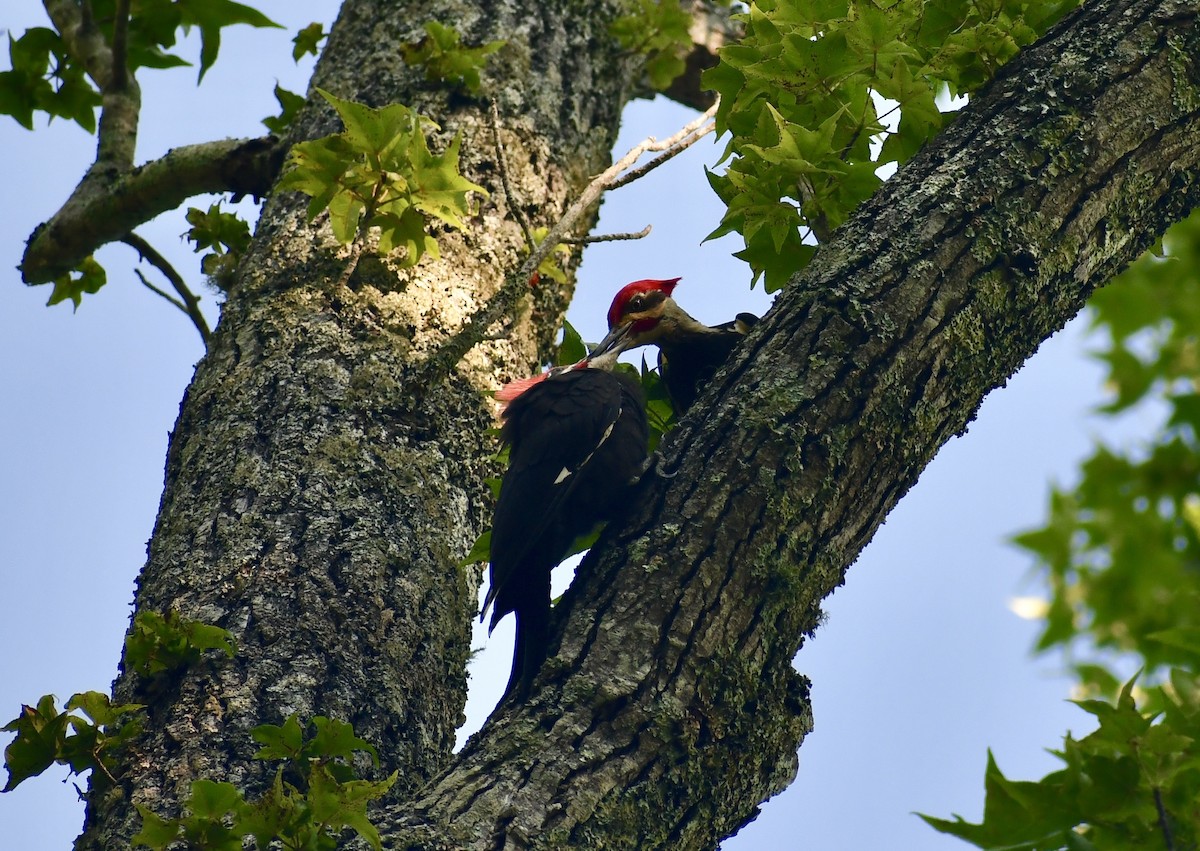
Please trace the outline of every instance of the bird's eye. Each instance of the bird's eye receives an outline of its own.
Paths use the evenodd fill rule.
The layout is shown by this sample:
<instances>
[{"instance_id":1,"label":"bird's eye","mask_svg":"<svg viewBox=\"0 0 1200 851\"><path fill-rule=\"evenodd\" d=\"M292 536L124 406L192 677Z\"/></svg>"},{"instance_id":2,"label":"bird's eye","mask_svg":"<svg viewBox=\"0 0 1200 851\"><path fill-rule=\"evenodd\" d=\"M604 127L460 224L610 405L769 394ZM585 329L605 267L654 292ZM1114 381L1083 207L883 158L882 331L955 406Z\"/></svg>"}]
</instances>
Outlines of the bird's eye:
<instances>
[{"instance_id":1,"label":"bird's eye","mask_svg":"<svg viewBox=\"0 0 1200 851\"><path fill-rule=\"evenodd\" d=\"M629 303L629 307L636 310L641 309L644 305L644 297L639 294L632 298Z\"/></svg>"}]
</instances>

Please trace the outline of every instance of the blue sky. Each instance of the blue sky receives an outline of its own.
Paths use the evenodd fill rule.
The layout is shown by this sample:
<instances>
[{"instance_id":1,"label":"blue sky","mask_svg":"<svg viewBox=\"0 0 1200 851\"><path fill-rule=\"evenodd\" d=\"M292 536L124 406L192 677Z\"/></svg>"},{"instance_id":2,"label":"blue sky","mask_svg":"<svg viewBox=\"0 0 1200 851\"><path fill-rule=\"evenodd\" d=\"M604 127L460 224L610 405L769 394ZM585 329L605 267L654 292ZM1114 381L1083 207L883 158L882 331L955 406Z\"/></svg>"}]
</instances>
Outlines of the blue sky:
<instances>
[{"instance_id":1,"label":"blue sky","mask_svg":"<svg viewBox=\"0 0 1200 851\"><path fill-rule=\"evenodd\" d=\"M1036 626L1011 614L1010 598L1039 591L1028 579L1030 564L1004 537L1040 522L1050 481L1069 483L1078 460L1089 453L1103 425L1087 412L1102 400L1101 370L1085 356L1085 333L1077 323L1047 342L1006 387L990 395L966 435L947 444L891 516L827 604L828 621L796 658L796 667L812 679L816 728L800 752L800 776L725 849L912 849L926 851L966 847L925 827L912 811L980 817L987 747L1011 777L1036 778L1057 766L1044 749L1057 746L1068 728L1082 735L1090 726L1085 715L1066 702L1069 688L1055 659L1029 659ZM109 689L160 494L167 436L202 346L184 316L143 288L130 273L133 251L118 245L102 251L110 283L73 313L70 306L45 307L49 289L24 287L15 269L26 238L65 198L94 153L94 139L61 120L32 134L5 117L0 122L0 177L8 201L0 212L0 575L5 614L0 620L0 715L5 722L43 694ZM720 217L720 205L708 188L701 168L716 161L719 147L705 140L674 162L604 200L600 231L628 231L655 226L647 240L594 245L586 251L570 318L587 340L602 337L605 307L618 286L637 278L683 276L676 298L700 319L717 323L744 309L762 313L770 302L760 288L750 292L734 239L700 245ZM259 119L276 111L273 84L303 92L310 67L290 60L290 35L312 20L331 21L337 2L271 0L256 4L288 29L281 31L228 30L220 60L197 89L194 69L144 74L140 161L180 144L263 133ZM0 797L0 848L49 851L68 847L82 823L82 805L59 767ZM507 679L512 627L506 623L488 640L478 632L474 644L487 647L473 664L466 733L480 726ZM663 100L631 105L617 147L621 152L646 135L667 136L692 117L689 111ZM175 213L139 230L201 289L198 259L180 237L187 225ZM13 0L4 17L13 34L46 21L35 0ZM213 296L204 292L210 322L217 318Z\"/></svg>"}]
</instances>

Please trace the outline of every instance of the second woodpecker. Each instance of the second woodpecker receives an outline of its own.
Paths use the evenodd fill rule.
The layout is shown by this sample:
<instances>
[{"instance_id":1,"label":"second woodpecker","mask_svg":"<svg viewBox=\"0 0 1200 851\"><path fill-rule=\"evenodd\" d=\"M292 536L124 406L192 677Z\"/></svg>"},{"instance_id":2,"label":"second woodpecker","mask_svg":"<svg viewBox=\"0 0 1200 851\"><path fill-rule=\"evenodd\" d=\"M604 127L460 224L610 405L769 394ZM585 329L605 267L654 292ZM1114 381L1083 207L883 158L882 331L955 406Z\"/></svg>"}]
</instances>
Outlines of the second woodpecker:
<instances>
[{"instance_id":1,"label":"second woodpecker","mask_svg":"<svg viewBox=\"0 0 1200 851\"><path fill-rule=\"evenodd\" d=\"M708 326L693 318L674 301L672 294L679 278L661 280L649 279L636 281L626 285L614 297L608 312L609 336L598 346L598 350L618 345L625 349L653 343L659 348L659 370L677 416L681 416L695 401L703 387L713 376L758 317L748 313L738 313L736 320L716 326Z\"/></svg>"}]
</instances>

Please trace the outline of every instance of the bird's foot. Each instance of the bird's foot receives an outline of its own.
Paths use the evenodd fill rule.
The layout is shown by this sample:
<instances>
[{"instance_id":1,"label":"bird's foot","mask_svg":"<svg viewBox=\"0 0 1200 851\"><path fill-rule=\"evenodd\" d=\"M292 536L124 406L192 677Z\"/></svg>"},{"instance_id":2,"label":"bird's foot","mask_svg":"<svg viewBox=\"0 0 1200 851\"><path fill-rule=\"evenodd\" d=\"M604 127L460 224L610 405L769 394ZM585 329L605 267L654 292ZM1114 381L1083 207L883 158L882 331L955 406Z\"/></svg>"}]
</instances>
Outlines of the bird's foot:
<instances>
[{"instance_id":1,"label":"bird's foot","mask_svg":"<svg viewBox=\"0 0 1200 851\"><path fill-rule=\"evenodd\" d=\"M678 469L670 472L665 471L662 466L665 459L661 453L657 450L648 456L637 475L631 480L631 484L638 484L647 474L652 472L659 477L669 479L673 478L678 474Z\"/></svg>"}]
</instances>

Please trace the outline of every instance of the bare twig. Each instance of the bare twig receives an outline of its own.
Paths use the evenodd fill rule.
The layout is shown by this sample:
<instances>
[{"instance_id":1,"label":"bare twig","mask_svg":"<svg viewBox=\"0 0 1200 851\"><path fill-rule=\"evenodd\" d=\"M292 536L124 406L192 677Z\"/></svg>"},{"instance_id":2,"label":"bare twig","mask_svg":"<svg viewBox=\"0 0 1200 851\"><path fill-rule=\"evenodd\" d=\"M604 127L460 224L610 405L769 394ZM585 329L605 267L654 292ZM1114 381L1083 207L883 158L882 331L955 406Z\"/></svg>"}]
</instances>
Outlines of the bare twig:
<instances>
[{"instance_id":1,"label":"bare twig","mask_svg":"<svg viewBox=\"0 0 1200 851\"><path fill-rule=\"evenodd\" d=\"M559 241L563 244L587 244L610 241L633 240L644 238L651 233L652 226L648 225L638 232L618 233L578 237L564 237Z\"/></svg>"},{"instance_id":2,"label":"bare twig","mask_svg":"<svg viewBox=\"0 0 1200 851\"><path fill-rule=\"evenodd\" d=\"M137 251L140 258L158 269L170 283L179 296L177 299L149 282L139 270L134 270L144 285L174 305L189 317L199 332L206 347L211 337L211 331L199 306L199 300L186 284L182 277L167 260L145 240L131 231L119 240Z\"/></svg>"},{"instance_id":3,"label":"bare twig","mask_svg":"<svg viewBox=\"0 0 1200 851\"><path fill-rule=\"evenodd\" d=\"M492 98L491 105L491 126L501 181L509 209L520 226L528 249L532 252L536 246L529 223L520 208L519 202L514 193L511 186L504 149L500 139L498 106L496 100Z\"/></svg>"},{"instance_id":4,"label":"bare twig","mask_svg":"<svg viewBox=\"0 0 1200 851\"><path fill-rule=\"evenodd\" d=\"M634 165L644 153L654 151L671 152L672 157L688 147L677 147L681 142L689 138L715 114L718 104L714 104L710 109L669 138L661 142L651 137L636 145L619 160L598 176L594 178L551 229L545 238L518 269L517 276L524 281L560 241L569 229L590 206L598 201L601 194L613 184L624 171Z\"/></svg>"},{"instance_id":5,"label":"bare twig","mask_svg":"<svg viewBox=\"0 0 1200 851\"><path fill-rule=\"evenodd\" d=\"M806 217L810 232L815 235L819 243L828 243L832 237L832 230L828 224L827 218L823 214L819 214ZM803 206L809 204L815 197L815 189L807 176L801 175L797 181L797 186Z\"/></svg>"},{"instance_id":6,"label":"bare twig","mask_svg":"<svg viewBox=\"0 0 1200 851\"><path fill-rule=\"evenodd\" d=\"M1175 846L1172 832L1169 821L1169 816L1166 810L1162 799L1161 790L1155 786L1153 791L1155 804L1157 809L1159 825L1163 834L1165 846L1165 851L1175 851Z\"/></svg>"},{"instance_id":7,"label":"bare twig","mask_svg":"<svg viewBox=\"0 0 1200 851\"><path fill-rule=\"evenodd\" d=\"M690 140L714 115L718 105L714 103L711 108L669 138L660 141L650 137L642 141L590 182L550 229L546 236L529 254L516 270L508 274L498 292L466 321L461 329L427 359L424 369L429 383L436 375L448 373L468 351L480 342L496 322L513 310L521 295L527 290L530 277L550 252L563 241L568 231L578 220L625 171L633 166L642 155L648 152L668 152L670 156L675 156L691 144Z\"/></svg>"},{"instance_id":8,"label":"bare twig","mask_svg":"<svg viewBox=\"0 0 1200 851\"><path fill-rule=\"evenodd\" d=\"M146 288L150 290L164 299L181 311L186 313L186 306L178 299L152 283L140 269L134 268L134 273Z\"/></svg>"},{"instance_id":9,"label":"bare twig","mask_svg":"<svg viewBox=\"0 0 1200 851\"><path fill-rule=\"evenodd\" d=\"M364 235L361 231L359 235L350 246L350 254L347 263L336 284L337 287L345 287L348 283L350 278L357 266L362 254L364 243Z\"/></svg>"},{"instance_id":10,"label":"bare twig","mask_svg":"<svg viewBox=\"0 0 1200 851\"><path fill-rule=\"evenodd\" d=\"M689 147L715 130L715 122L711 121L696 130L695 133L681 140L677 146L622 176L608 188L612 189L619 188L640 178ZM705 115L715 114L715 104Z\"/></svg>"}]
</instances>

